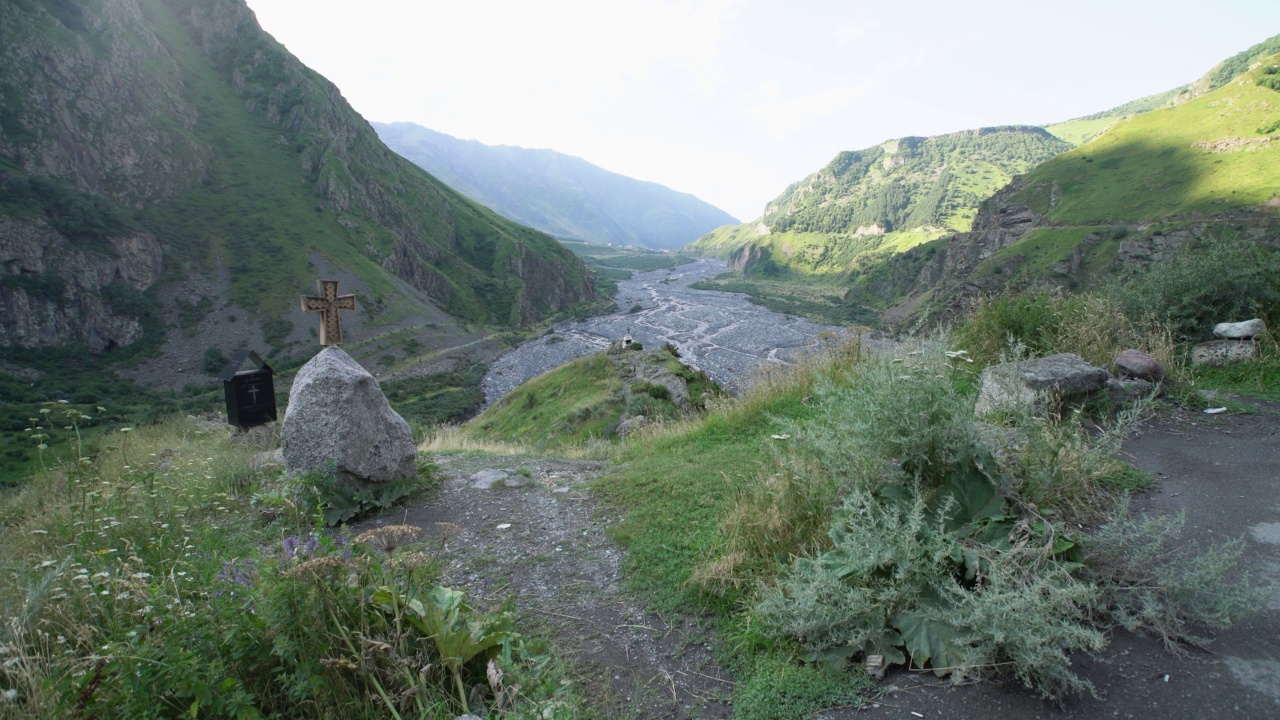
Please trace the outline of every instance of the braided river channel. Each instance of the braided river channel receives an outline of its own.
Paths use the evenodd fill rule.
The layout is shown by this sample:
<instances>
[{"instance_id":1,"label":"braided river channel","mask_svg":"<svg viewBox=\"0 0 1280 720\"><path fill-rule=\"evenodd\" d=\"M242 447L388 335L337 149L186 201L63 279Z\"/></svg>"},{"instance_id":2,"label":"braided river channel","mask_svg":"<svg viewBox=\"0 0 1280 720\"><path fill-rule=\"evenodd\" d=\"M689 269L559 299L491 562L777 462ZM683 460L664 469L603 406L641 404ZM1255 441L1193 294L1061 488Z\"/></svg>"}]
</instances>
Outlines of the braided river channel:
<instances>
[{"instance_id":1,"label":"braided river channel","mask_svg":"<svg viewBox=\"0 0 1280 720\"><path fill-rule=\"evenodd\" d=\"M702 259L675 268L634 274L629 280L619 282L615 298L619 313L559 324L550 333L522 344L495 361L483 381L486 405L500 398L522 382L578 358L606 349L610 343L628 335L648 348L669 342L677 347L685 363L708 374L715 381L736 395L747 385L753 372L763 363L787 364L818 341L814 337L825 331L841 331L839 327L816 324L805 319L778 313L749 302L745 294L691 289L688 285L726 271L723 260Z\"/></svg>"}]
</instances>

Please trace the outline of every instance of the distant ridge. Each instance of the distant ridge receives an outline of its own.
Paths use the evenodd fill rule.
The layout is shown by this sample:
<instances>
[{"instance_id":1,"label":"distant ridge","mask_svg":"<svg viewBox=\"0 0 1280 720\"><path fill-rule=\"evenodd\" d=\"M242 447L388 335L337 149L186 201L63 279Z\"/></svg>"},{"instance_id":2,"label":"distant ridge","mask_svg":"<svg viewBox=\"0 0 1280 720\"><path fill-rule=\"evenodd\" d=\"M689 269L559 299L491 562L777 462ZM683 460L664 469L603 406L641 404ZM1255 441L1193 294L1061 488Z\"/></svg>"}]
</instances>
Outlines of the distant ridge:
<instances>
[{"instance_id":1,"label":"distant ridge","mask_svg":"<svg viewBox=\"0 0 1280 720\"><path fill-rule=\"evenodd\" d=\"M739 222L727 213L687 193L681 193L655 183L637 180L603 169L577 157L550 150L487 145L474 140L463 140L409 122L371 123L386 145L466 196L505 217L564 239L642 246L655 249L676 249L717 227Z\"/></svg>"}]
</instances>

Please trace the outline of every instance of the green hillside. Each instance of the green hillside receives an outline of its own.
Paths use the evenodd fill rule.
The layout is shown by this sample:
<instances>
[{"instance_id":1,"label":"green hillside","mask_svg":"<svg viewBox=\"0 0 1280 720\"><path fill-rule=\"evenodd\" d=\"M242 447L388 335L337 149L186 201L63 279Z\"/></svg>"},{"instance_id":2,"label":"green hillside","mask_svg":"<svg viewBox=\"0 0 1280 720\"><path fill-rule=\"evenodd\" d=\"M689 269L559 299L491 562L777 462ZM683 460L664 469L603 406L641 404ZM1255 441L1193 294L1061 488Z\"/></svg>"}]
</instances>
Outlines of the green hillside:
<instances>
[{"instance_id":1,"label":"green hillside","mask_svg":"<svg viewBox=\"0 0 1280 720\"><path fill-rule=\"evenodd\" d=\"M1096 137L1118 121L1157 109L1174 106L1189 101L1223 86L1250 69L1253 64L1266 57L1280 52L1280 34L1253 46L1223 61L1195 82L1160 93L1124 103L1111 109L1067 121L1046 126L1046 130L1058 137L1075 145L1081 145Z\"/></svg>"},{"instance_id":2,"label":"green hillside","mask_svg":"<svg viewBox=\"0 0 1280 720\"><path fill-rule=\"evenodd\" d=\"M1228 208L1260 205L1280 195L1280 145L1273 143L1280 115L1280 93L1267 83L1280 76L1274 56L1270 63L1201 98L1176 107L1155 110L1121 122L1093 142L1055 158L1029 174L1025 187L1009 199L1014 202L1023 202L1055 224L1092 225L1114 221L1135 222L1200 213L1213 213ZM1059 200L1051 200L1055 188L1062 194Z\"/></svg>"},{"instance_id":3,"label":"green hillside","mask_svg":"<svg viewBox=\"0 0 1280 720\"><path fill-rule=\"evenodd\" d=\"M905 253L858 278L846 299L852 304L882 310L898 320L941 309L942 297L953 305L967 294L1048 283L1073 289L1093 285L1114 272L1141 267L1183 244L1226 234L1249 241L1274 242L1280 225L1280 66L1280 55L1272 55L1217 89L1177 105L1154 110L1120 121L1094 140L1042 164L983 204L973 230Z\"/></svg>"},{"instance_id":4,"label":"green hillside","mask_svg":"<svg viewBox=\"0 0 1280 720\"><path fill-rule=\"evenodd\" d=\"M797 312L834 321L854 320L840 301L851 276L915 246L971 227L978 205L1013 177L1071 147L1068 143L1034 127L994 127L927 138L907 137L859 151L841 153L823 169L794 184L768 205L762 218L754 223L719 228L695 242L689 249L729 260L738 277L723 277L702 285L751 293L762 303L782 311Z\"/></svg>"},{"instance_id":5,"label":"green hillside","mask_svg":"<svg viewBox=\"0 0 1280 720\"><path fill-rule=\"evenodd\" d=\"M151 306L142 325L173 324L172 311L161 321L162 290L201 276L225 281L230 301L262 323L268 339L278 344L294 329L289 319L300 292L312 289L319 267L342 273L356 286L366 318L375 325L393 323L437 305L458 318L485 323L526 325L596 298L583 264L551 237L506 220L459 195L384 146L372 129L345 101L336 87L306 67L263 31L243 0L141 0L122 9L101 0L73 4L49 0L23 0L0 7L0 50L6 71L0 78L0 218L31 239L32 247L57 241L86 254L83 262L116 263L125 278L138 258L122 257L123 240L143 235L144 261L164 267L159 278L137 277L129 283L135 306ZM100 318L122 322L141 318L94 286L76 286L76 270L46 256L41 262L9 271L0 286L0 301L13 308L42 303L30 317L5 317L0 344L24 346L92 344L81 295L104 298ZM71 331L59 333L41 326L43 314L70 317ZM13 277L36 274L48 279L40 298ZM119 336L98 344L111 347L133 344L140 338ZM215 299L206 290L192 307Z\"/></svg>"},{"instance_id":6,"label":"green hillside","mask_svg":"<svg viewBox=\"0 0 1280 720\"><path fill-rule=\"evenodd\" d=\"M664 249L680 248L717 226L738 222L735 218L694 196L604 170L584 160L550 150L488 145L472 140L462 140L412 123L372 124L387 145L470 198L508 218L562 238Z\"/></svg>"}]
</instances>

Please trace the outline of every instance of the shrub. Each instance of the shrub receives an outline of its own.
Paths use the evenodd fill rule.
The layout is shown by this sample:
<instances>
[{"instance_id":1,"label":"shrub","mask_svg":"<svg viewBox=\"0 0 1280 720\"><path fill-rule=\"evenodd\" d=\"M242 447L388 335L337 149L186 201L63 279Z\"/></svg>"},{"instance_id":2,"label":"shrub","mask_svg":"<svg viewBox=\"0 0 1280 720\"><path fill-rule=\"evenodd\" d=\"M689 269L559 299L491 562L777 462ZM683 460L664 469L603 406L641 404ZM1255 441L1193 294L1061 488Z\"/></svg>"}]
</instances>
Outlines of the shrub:
<instances>
[{"instance_id":1,"label":"shrub","mask_svg":"<svg viewBox=\"0 0 1280 720\"><path fill-rule=\"evenodd\" d=\"M1280 317L1280 250L1224 230L1186 244L1140 271L1131 273L1109 287L1108 292L1132 319L1143 320L1154 317L1166 322L1176 338L1191 340L1207 339L1216 323L1262 317L1273 327Z\"/></svg>"},{"instance_id":2,"label":"shrub","mask_svg":"<svg viewBox=\"0 0 1280 720\"><path fill-rule=\"evenodd\" d=\"M224 354L220 348L212 346L206 349L203 359L202 367L205 373L209 375L218 375L228 363L228 359Z\"/></svg>"},{"instance_id":3,"label":"shrub","mask_svg":"<svg viewBox=\"0 0 1280 720\"><path fill-rule=\"evenodd\" d=\"M420 492L431 486L434 481L433 474L434 466L428 462L421 462L416 477L379 483L357 483L340 481L333 473L308 473L300 476L297 487L299 500L309 515L322 517L325 524L334 526L365 514L387 509L399 500Z\"/></svg>"},{"instance_id":4,"label":"shrub","mask_svg":"<svg viewBox=\"0 0 1280 720\"><path fill-rule=\"evenodd\" d=\"M1045 354L1053 348L1053 341L1057 326L1057 318L1051 307L1055 296L1046 292L1029 292L983 297L965 316L954 337L956 346L966 349L974 359L984 364L998 362L1009 353L1012 346L1020 345L1036 355Z\"/></svg>"},{"instance_id":5,"label":"shrub","mask_svg":"<svg viewBox=\"0 0 1280 720\"><path fill-rule=\"evenodd\" d=\"M633 384L630 389L633 394L646 394L655 399L663 401L671 401L671 396L670 391L666 386L655 383L643 382Z\"/></svg>"},{"instance_id":6,"label":"shrub","mask_svg":"<svg viewBox=\"0 0 1280 720\"><path fill-rule=\"evenodd\" d=\"M1204 647L1210 641L1197 633L1200 628L1223 629L1262 608L1274 589L1252 585L1247 575L1234 572L1245 548L1241 538L1198 552L1179 543L1185 520L1182 513L1172 517L1150 516L1135 520L1130 516L1127 498L1119 501L1105 523L1083 541L1087 561L1081 575L1102 589L1097 609L1105 618L1131 631L1142 631L1160 638L1168 649L1177 651L1183 643Z\"/></svg>"},{"instance_id":7,"label":"shrub","mask_svg":"<svg viewBox=\"0 0 1280 720\"><path fill-rule=\"evenodd\" d=\"M864 489L856 489L844 501L830 529L833 548L815 557L799 559L772 590L766 592L755 611L781 637L800 639L812 658L882 654L887 664L911 663L957 680L990 675L993 668L1008 667L1030 687L1051 698L1089 685L1071 672L1067 651L1101 649L1103 637L1083 624L1097 591L1072 579L1064 568L1045 563L1053 549L1034 542L1002 549L961 541L919 496L903 505L881 501Z\"/></svg>"},{"instance_id":8,"label":"shrub","mask_svg":"<svg viewBox=\"0 0 1280 720\"><path fill-rule=\"evenodd\" d=\"M1151 530L1131 530L1125 505L1112 510L1100 484L1117 471L1113 455L1130 413L1108 432L1087 431L1074 416L1063 422L1025 418L995 453L974 428L971 398L959 392L938 341L905 347L901 358L871 358L842 371L821 373L812 388L813 420L790 424L778 472L762 476L743 490L722 519L719 557L698 569L697 580L738 584L784 566L774 585L765 587L751 614L774 639L801 644L808 662L883 655L887 664L911 664L957 680L1004 674L1050 698L1093 688L1071 670L1070 652L1097 652L1106 644L1103 632L1112 622L1153 632L1176 641L1195 641L1192 625L1220 626L1258 608L1259 595L1248 586L1227 583L1240 553L1235 546L1173 557L1162 543L1142 543ZM1108 515L1114 519L1096 537L1080 538L1074 517ZM1144 559L1124 567L1124 549L1131 542ZM1225 598L1212 598L1203 590L1217 583Z\"/></svg>"}]
</instances>

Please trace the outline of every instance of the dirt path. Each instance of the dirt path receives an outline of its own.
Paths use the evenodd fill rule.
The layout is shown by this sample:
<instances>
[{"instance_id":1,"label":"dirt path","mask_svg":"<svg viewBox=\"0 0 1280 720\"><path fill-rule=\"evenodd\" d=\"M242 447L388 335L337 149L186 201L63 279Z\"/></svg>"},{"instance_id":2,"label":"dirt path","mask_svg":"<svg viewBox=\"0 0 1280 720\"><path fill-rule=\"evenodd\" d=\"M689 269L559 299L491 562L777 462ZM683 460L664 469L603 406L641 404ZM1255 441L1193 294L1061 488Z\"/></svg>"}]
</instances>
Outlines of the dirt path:
<instances>
[{"instance_id":1,"label":"dirt path","mask_svg":"<svg viewBox=\"0 0 1280 720\"><path fill-rule=\"evenodd\" d=\"M1217 636L1207 652L1195 651L1184 657L1171 656L1158 641L1117 632L1102 658L1078 658L1076 667L1098 688L1099 698L1075 697L1061 709L1012 684L952 687L930 675L900 672L887 676L879 707L824 714L829 720L859 718L944 718L951 720L1134 718L1196 719L1201 718L1246 718L1260 720L1280 717L1280 589L1263 612ZM1186 540L1203 543L1220 542L1243 535L1247 539L1246 563L1255 579L1280 584L1280 404L1257 402L1258 414L1210 416L1191 411L1176 411L1172 416L1150 422L1142 432L1123 445L1128 460L1157 476L1160 488L1135 500L1135 510L1167 514L1186 509Z\"/></svg>"},{"instance_id":2,"label":"dirt path","mask_svg":"<svg viewBox=\"0 0 1280 720\"><path fill-rule=\"evenodd\" d=\"M604 717L665 718L728 718L732 683L712 658L709 633L691 617L672 627L621 591L622 552L605 537L605 529L616 519L603 514L586 492L586 485L603 470L600 463L511 456L452 455L436 458L445 479L440 494L427 503L366 523L362 527L406 522L424 528L431 537L447 537L443 583L465 589L478 607L495 607L511 597L520 629L538 628L556 636L558 648L572 656L586 675L578 683Z\"/></svg>"}]
</instances>

